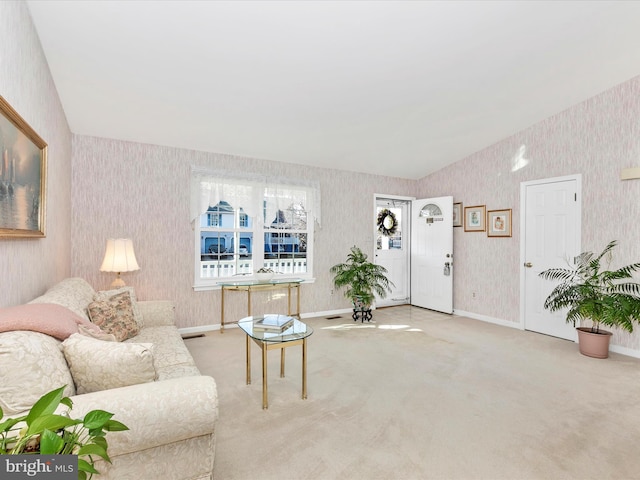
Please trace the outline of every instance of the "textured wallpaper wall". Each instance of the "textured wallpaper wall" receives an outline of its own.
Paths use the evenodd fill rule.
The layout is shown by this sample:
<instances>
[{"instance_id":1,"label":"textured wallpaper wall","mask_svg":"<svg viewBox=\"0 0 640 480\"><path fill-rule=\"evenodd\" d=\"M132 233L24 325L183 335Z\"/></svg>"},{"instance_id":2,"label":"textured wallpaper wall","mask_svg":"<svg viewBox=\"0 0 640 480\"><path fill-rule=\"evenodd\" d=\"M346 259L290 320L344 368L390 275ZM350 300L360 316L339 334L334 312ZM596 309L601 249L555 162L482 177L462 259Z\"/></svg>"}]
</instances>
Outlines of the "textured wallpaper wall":
<instances>
[{"instance_id":1,"label":"textured wallpaper wall","mask_svg":"<svg viewBox=\"0 0 640 480\"><path fill-rule=\"evenodd\" d=\"M188 327L219 323L219 291L197 292L192 291L193 232L188 220L188 178L190 164L321 180L323 224L316 232L315 284L303 286L303 313L319 312L348 307L339 295L330 296L331 284L328 268L342 259L354 243L369 252L373 241L371 224L373 193L427 197L451 194L465 205L486 204L488 209L513 208L513 238L489 238L484 234L454 230L455 271L454 284L454 308L517 324L519 320L520 182L578 173L583 174L582 225L582 248L598 250L614 237L620 241L616 263L621 264L639 259L640 180L619 181L620 169L640 165L640 76L510 137L419 181L349 173L235 156L71 135L25 2L4 1L0 3L0 93L48 143L47 237L43 239L0 240L0 307L26 302L69 274L85 277L96 288L107 287L112 277L98 271L107 237L133 237L142 271L126 275L126 281L137 288L141 299L166 298L176 301L179 326ZM616 333L612 343L640 351L640 334ZM512 173L512 160L524 144L529 165ZM227 311L230 319L244 314L244 302L240 299ZM281 312L285 299L275 295L267 309ZM259 313L261 301L257 297L255 313Z\"/></svg>"},{"instance_id":2,"label":"textured wallpaper wall","mask_svg":"<svg viewBox=\"0 0 640 480\"><path fill-rule=\"evenodd\" d=\"M600 251L611 239L619 240L614 266L640 261L640 180L620 181L620 172L624 168L640 165L640 76L605 92L508 138L419 181L419 195L425 197L453 194L455 202L462 202L466 206L487 204L487 209L513 208L513 238L488 238L486 234L465 232L460 228L454 228L455 275L454 280L454 308L510 322L519 322L520 282L520 182L581 173L582 177L582 249ZM640 349L640 334L616 333L611 343L633 349ZM513 160L522 144L526 146L527 166L515 172L511 171Z\"/></svg>"},{"instance_id":3,"label":"textured wallpaper wall","mask_svg":"<svg viewBox=\"0 0 640 480\"><path fill-rule=\"evenodd\" d=\"M416 181L351 173L227 155L74 135L73 139L72 246L72 273L87 279L95 288L106 288L112 280L112 275L98 272L108 237L129 237L133 239L140 271L124 275L124 281L135 287L141 299L171 299L176 303L179 327L192 327L220 323L220 291L194 292L192 288L194 248L193 231L189 219L189 177L191 165L299 178L320 180L322 199L322 226L316 226L314 275L315 283L302 285L302 313L321 312L349 307L347 303L339 294L331 296L331 280L329 267L343 260L352 245L357 245L367 252L373 250L373 194L413 195ZM263 293L273 297L271 303L261 302L260 296L254 296L254 314L286 311L285 297L277 293ZM237 293L237 298L230 297L225 306L227 321L246 315L246 299Z\"/></svg>"},{"instance_id":4,"label":"textured wallpaper wall","mask_svg":"<svg viewBox=\"0 0 640 480\"><path fill-rule=\"evenodd\" d=\"M71 134L26 4L21 1L1 1L0 6L0 93L25 120L48 144L48 161L46 223L46 238L36 239L0 239L0 308L25 302L44 292L47 288L70 274L71 188Z\"/></svg>"}]
</instances>

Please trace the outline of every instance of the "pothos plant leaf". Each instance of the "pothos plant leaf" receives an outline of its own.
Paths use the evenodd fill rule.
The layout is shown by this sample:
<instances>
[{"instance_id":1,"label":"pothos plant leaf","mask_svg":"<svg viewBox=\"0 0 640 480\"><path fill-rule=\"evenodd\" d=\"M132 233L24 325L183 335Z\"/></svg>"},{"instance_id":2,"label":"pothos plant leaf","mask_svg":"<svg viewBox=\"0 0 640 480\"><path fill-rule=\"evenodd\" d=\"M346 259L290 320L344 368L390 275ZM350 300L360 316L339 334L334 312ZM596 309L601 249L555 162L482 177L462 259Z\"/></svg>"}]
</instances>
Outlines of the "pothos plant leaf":
<instances>
[{"instance_id":1,"label":"pothos plant leaf","mask_svg":"<svg viewBox=\"0 0 640 480\"><path fill-rule=\"evenodd\" d=\"M71 408L73 404L70 398L64 396L64 386L45 394L37 401L26 415L0 421L0 454L17 454L28 453L51 454L78 454L78 479L87 479L99 473L94 464L94 456L111 463L107 450L106 432L128 430L127 425L113 419L113 414L102 410L94 410L87 413L83 419L72 419L68 415L55 413L60 404ZM0 420L4 419L4 413L0 408Z\"/></svg>"},{"instance_id":2,"label":"pothos plant leaf","mask_svg":"<svg viewBox=\"0 0 640 480\"><path fill-rule=\"evenodd\" d=\"M60 387L42 396L33 406L27 416L26 421L27 425L31 425L34 420L44 415L53 413L59 405L63 397L64 387Z\"/></svg>"},{"instance_id":3,"label":"pothos plant leaf","mask_svg":"<svg viewBox=\"0 0 640 480\"><path fill-rule=\"evenodd\" d=\"M64 442L63 438L58 435L50 430L45 429L42 434L40 440L40 454L47 455L57 454L60 453L64 446Z\"/></svg>"},{"instance_id":4,"label":"pothos plant leaf","mask_svg":"<svg viewBox=\"0 0 640 480\"><path fill-rule=\"evenodd\" d=\"M86 428L91 429L103 428L106 423L110 420L113 414L102 410L93 410L85 415L83 423Z\"/></svg>"}]
</instances>

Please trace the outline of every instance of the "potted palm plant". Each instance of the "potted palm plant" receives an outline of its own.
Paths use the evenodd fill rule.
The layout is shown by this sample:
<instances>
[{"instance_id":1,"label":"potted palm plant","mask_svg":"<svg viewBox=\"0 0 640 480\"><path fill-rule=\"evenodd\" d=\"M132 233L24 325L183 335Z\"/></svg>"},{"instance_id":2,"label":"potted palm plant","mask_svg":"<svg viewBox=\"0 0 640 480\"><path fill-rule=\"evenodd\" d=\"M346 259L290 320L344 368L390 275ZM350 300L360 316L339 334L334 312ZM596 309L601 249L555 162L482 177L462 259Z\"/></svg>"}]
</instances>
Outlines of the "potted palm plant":
<instances>
[{"instance_id":1,"label":"potted palm plant","mask_svg":"<svg viewBox=\"0 0 640 480\"><path fill-rule=\"evenodd\" d=\"M640 320L640 284L629 280L633 278L632 274L640 269L640 263L635 263L613 270L609 270L613 250L618 242L612 240L600 254L596 255L592 252L584 252L578 256L574 268L552 268L538 274L543 278L560 282L545 300L544 307L552 312L568 308L566 321L581 324L585 320L591 320L592 327L577 327L580 353L597 358L607 358L608 354L611 332L603 330L599 326L617 327L629 332L633 331L634 323Z\"/></svg>"},{"instance_id":2,"label":"potted palm plant","mask_svg":"<svg viewBox=\"0 0 640 480\"><path fill-rule=\"evenodd\" d=\"M371 306L376 294L381 298L385 298L393 285L386 276L387 270L382 266L369 262L366 255L358 247L352 246L345 262L332 266L330 271L334 276L334 288L339 289L345 287L344 296L353 302L353 319L357 319L359 312L363 319L371 320Z\"/></svg>"}]
</instances>

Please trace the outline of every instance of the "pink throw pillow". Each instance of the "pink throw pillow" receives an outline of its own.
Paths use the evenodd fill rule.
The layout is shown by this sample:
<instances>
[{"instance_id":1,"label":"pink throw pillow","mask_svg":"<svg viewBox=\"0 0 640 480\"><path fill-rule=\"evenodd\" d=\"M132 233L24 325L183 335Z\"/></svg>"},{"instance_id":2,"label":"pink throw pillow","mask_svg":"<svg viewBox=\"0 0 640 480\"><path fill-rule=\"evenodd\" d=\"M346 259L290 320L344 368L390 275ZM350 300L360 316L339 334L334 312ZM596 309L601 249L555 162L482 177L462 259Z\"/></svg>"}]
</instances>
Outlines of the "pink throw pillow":
<instances>
[{"instance_id":1,"label":"pink throw pillow","mask_svg":"<svg viewBox=\"0 0 640 480\"><path fill-rule=\"evenodd\" d=\"M74 333L78 333L78 325L90 325L92 329L98 328L65 307L55 304L28 304L0 309L0 332L20 330L34 331L49 335L60 340L64 340Z\"/></svg>"}]
</instances>

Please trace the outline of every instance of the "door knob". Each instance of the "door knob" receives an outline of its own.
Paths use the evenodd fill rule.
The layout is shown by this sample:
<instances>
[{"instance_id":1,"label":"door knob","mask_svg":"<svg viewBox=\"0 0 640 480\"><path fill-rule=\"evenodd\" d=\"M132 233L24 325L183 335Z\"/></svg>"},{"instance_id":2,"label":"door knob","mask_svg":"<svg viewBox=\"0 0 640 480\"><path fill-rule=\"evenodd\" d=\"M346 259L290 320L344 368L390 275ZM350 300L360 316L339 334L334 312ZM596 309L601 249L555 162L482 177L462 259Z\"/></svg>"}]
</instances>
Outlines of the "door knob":
<instances>
[{"instance_id":1,"label":"door knob","mask_svg":"<svg viewBox=\"0 0 640 480\"><path fill-rule=\"evenodd\" d=\"M525 267L530 268L534 265L530 262L525 262L524 265Z\"/></svg>"}]
</instances>

